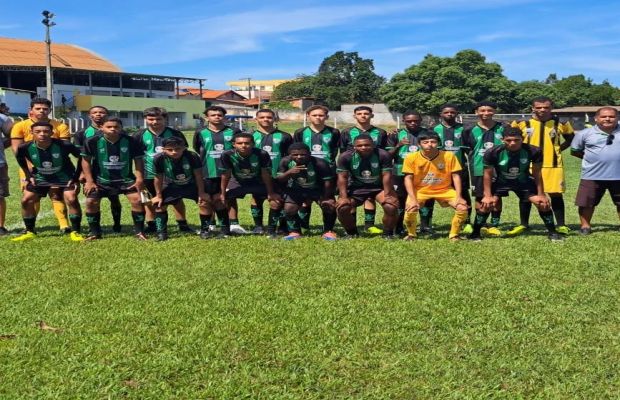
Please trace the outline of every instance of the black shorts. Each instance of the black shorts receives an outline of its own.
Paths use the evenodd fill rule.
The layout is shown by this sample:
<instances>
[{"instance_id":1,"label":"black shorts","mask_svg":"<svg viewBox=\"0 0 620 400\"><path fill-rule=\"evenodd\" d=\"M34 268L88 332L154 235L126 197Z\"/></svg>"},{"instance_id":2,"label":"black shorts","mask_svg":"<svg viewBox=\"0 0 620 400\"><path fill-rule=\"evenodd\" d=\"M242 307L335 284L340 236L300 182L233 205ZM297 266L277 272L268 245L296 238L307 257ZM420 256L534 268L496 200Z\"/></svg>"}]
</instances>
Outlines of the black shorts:
<instances>
[{"instance_id":1,"label":"black shorts","mask_svg":"<svg viewBox=\"0 0 620 400\"><path fill-rule=\"evenodd\" d=\"M234 199L243 198L249 194L253 195L257 199L267 199L267 191L266 186L262 183L256 181L240 183L236 179L231 179L228 185L226 193L226 197L230 199Z\"/></svg>"},{"instance_id":2,"label":"black shorts","mask_svg":"<svg viewBox=\"0 0 620 400\"><path fill-rule=\"evenodd\" d=\"M204 186L204 190L207 194L212 195L213 195L217 194L221 192L221 177L216 177L218 178L204 178L203 180Z\"/></svg>"},{"instance_id":3,"label":"black shorts","mask_svg":"<svg viewBox=\"0 0 620 400\"><path fill-rule=\"evenodd\" d=\"M618 207L620 207L620 180L589 180L581 179L579 185L575 201L575 205L579 207L588 207L588 208L597 206L600 202L606 190L608 190L614 204Z\"/></svg>"},{"instance_id":4,"label":"black shorts","mask_svg":"<svg viewBox=\"0 0 620 400\"><path fill-rule=\"evenodd\" d=\"M404 182L404 176L400 176L393 174L392 177L392 182L393 186L398 198L403 198L407 197L407 194Z\"/></svg>"},{"instance_id":5,"label":"black shorts","mask_svg":"<svg viewBox=\"0 0 620 400\"><path fill-rule=\"evenodd\" d=\"M471 186L470 181L470 176L469 172L467 168L465 168L460 171L461 183L461 187L462 193L464 193L470 190Z\"/></svg>"},{"instance_id":6,"label":"black shorts","mask_svg":"<svg viewBox=\"0 0 620 400\"><path fill-rule=\"evenodd\" d=\"M0 166L0 198L2 198L9 197L10 193L9 192L9 184L8 167L7 165L4 165Z\"/></svg>"},{"instance_id":7,"label":"black shorts","mask_svg":"<svg viewBox=\"0 0 620 400\"><path fill-rule=\"evenodd\" d=\"M492 188L492 194L496 196L503 197L508 196L510 191L514 192L519 198L522 202L526 201L531 197L537 195L537 190L535 182L533 178L529 178L527 181L523 182L518 181L512 182L501 182L497 181L493 183Z\"/></svg>"},{"instance_id":8,"label":"black shorts","mask_svg":"<svg viewBox=\"0 0 620 400\"><path fill-rule=\"evenodd\" d=\"M356 207L362 204L368 199L374 199L377 195L383 191L383 189L363 188L350 188L348 191L348 197L354 200Z\"/></svg>"},{"instance_id":9,"label":"black shorts","mask_svg":"<svg viewBox=\"0 0 620 400\"><path fill-rule=\"evenodd\" d=\"M144 179L144 186L145 188L149 193L153 198L156 194L156 191L154 185L154 179Z\"/></svg>"},{"instance_id":10,"label":"black shorts","mask_svg":"<svg viewBox=\"0 0 620 400\"><path fill-rule=\"evenodd\" d=\"M300 205L304 203L308 204L317 201L321 198L322 193L318 190L299 190L295 191L284 191L283 198L285 203L294 204Z\"/></svg>"},{"instance_id":11,"label":"black shorts","mask_svg":"<svg viewBox=\"0 0 620 400\"><path fill-rule=\"evenodd\" d=\"M479 199L483 197L484 197L484 189L483 176L473 176L472 179L473 193L475 198Z\"/></svg>"},{"instance_id":12,"label":"black shorts","mask_svg":"<svg viewBox=\"0 0 620 400\"><path fill-rule=\"evenodd\" d=\"M104 198L117 197L120 195L126 195L132 193L136 193L137 191L136 187L128 188L134 184L132 182L127 184L111 184L109 185L97 184L97 190L90 192L87 196L87 198L99 199Z\"/></svg>"},{"instance_id":13,"label":"black shorts","mask_svg":"<svg viewBox=\"0 0 620 400\"><path fill-rule=\"evenodd\" d=\"M40 197L46 197L51 189L59 189L63 192L68 191L72 191L76 190L76 185L74 184L68 187L66 186L68 182L58 184L36 185L32 185L29 181L26 186L26 191L32 192L36 194Z\"/></svg>"},{"instance_id":14,"label":"black shorts","mask_svg":"<svg viewBox=\"0 0 620 400\"><path fill-rule=\"evenodd\" d=\"M162 193L163 205L168 205L175 204L179 201L183 199L187 199L192 200L196 202L198 201L198 193L197 189L195 185L187 185L183 186L170 186L163 189Z\"/></svg>"}]
</instances>

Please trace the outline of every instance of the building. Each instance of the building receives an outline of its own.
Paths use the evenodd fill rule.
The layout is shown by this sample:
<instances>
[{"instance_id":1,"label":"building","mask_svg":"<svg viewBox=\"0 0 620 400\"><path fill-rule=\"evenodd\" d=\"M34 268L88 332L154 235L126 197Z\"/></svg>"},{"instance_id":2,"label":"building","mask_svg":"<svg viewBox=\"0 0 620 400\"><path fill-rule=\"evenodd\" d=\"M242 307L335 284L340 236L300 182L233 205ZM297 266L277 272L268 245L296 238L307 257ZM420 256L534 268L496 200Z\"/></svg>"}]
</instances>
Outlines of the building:
<instances>
[{"instance_id":1,"label":"building","mask_svg":"<svg viewBox=\"0 0 620 400\"><path fill-rule=\"evenodd\" d=\"M174 76L140 74L124 72L110 61L91 51L75 45L51 43L54 90L53 99L57 116L68 116L68 122L78 118L85 119L88 109L95 105L104 106L124 121L125 125L138 127L143 125L142 111L146 108L156 106L164 107L169 111L170 124L179 127L194 125L194 117L204 111L204 101L197 99L188 99L180 96L180 83L198 83L200 91L206 79ZM48 97L45 74L46 64L46 46L44 42L7 38L0 37L0 87L30 91L42 97ZM72 129L80 128L71 124Z\"/></svg>"},{"instance_id":2,"label":"building","mask_svg":"<svg viewBox=\"0 0 620 400\"><path fill-rule=\"evenodd\" d=\"M230 89L235 91L249 99L256 98L262 99L264 97L270 96L274 89L280 84L294 80L294 79L259 80L248 79L241 79L243 80L231 81L226 82Z\"/></svg>"}]
</instances>

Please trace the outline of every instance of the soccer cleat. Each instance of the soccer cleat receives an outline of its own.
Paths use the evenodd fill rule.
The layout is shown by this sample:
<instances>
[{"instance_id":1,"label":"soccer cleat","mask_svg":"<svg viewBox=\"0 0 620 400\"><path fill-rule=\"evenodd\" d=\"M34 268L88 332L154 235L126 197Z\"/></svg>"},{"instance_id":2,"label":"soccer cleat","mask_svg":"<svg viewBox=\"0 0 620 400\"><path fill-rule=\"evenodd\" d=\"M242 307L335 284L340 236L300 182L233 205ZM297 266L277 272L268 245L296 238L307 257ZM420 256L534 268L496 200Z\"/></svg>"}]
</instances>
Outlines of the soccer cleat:
<instances>
[{"instance_id":1,"label":"soccer cleat","mask_svg":"<svg viewBox=\"0 0 620 400\"><path fill-rule=\"evenodd\" d=\"M366 229L366 232L372 235L378 235L383 233L383 230L375 226L371 226Z\"/></svg>"},{"instance_id":2,"label":"soccer cleat","mask_svg":"<svg viewBox=\"0 0 620 400\"><path fill-rule=\"evenodd\" d=\"M210 230L208 231L214 232L212 231L217 231L217 226L213 224L210 224L208 229Z\"/></svg>"},{"instance_id":3,"label":"soccer cleat","mask_svg":"<svg viewBox=\"0 0 620 400\"><path fill-rule=\"evenodd\" d=\"M404 241L414 241L418 238L417 237L412 235L408 235L403 238Z\"/></svg>"},{"instance_id":4,"label":"soccer cleat","mask_svg":"<svg viewBox=\"0 0 620 400\"><path fill-rule=\"evenodd\" d=\"M226 239L230 237L230 235L224 232L220 232L214 237L217 239Z\"/></svg>"},{"instance_id":5,"label":"soccer cleat","mask_svg":"<svg viewBox=\"0 0 620 400\"><path fill-rule=\"evenodd\" d=\"M431 227L420 227L419 232L422 235L427 235L431 236L435 234L435 232L433 228Z\"/></svg>"},{"instance_id":6,"label":"soccer cleat","mask_svg":"<svg viewBox=\"0 0 620 400\"><path fill-rule=\"evenodd\" d=\"M473 231L473 227L470 223L466 223L461 230L461 233L464 234L471 234Z\"/></svg>"},{"instance_id":7,"label":"soccer cleat","mask_svg":"<svg viewBox=\"0 0 620 400\"><path fill-rule=\"evenodd\" d=\"M549 240L553 242L560 242L564 240L564 237L556 232L550 232L548 235Z\"/></svg>"},{"instance_id":8,"label":"soccer cleat","mask_svg":"<svg viewBox=\"0 0 620 400\"><path fill-rule=\"evenodd\" d=\"M383 234L381 235L382 239L383 239L388 241L397 239L397 237L395 235L391 234Z\"/></svg>"},{"instance_id":9,"label":"soccer cleat","mask_svg":"<svg viewBox=\"0 0 620 400\"><path fill-rule=\"evenodd\" d=\"M71 231L69 235L71 241L78 242L84 241L85 239L79 232Z\"/></svg>"},{"instance_id":10,"label":"soccer cleat","mask_svg":"<svg viewBox=\"0 0 620 400\"><path fill-rule=\"evenodd\" d=\"M214 232L213 234L210 230L206 229L207 230L200 230L199 235L201 239L208 239L214 237Z\"/></svg>"},{"instance_id":11,"label":"soccer cleat","mask_svg":"<svg viewBox=\"0 0 620 400\"><path fill-rule=\"evenodd\" d=\"M164 232L159 232L161 233L157 233L156 240L159 241L164 241L168 240L168 234Z\"/></svg>"},{"instance_id":12,"label":"soccer cleat","mask_svg":"<svg viewBox=\"0 0 620 400\"><path fill-rule=\"evenodd\" d=\"M483 227L481 228L481 232L489 236L493 236L498 237L502 236L502 233L500 229L494 226L489 226L491 227Z\"/></svg>"},{"instance_id":13,"label":"soccer cleat","mask_svg":"<svg viewBox=\"0 0 620 400\"><path fill-rule=\"evenodd\" d=\"M359 237L359 235L357 234L346 234L340 239L345 240L358 239Z\"/></svg>"},{"instance_id":14,"label":"soccer cleat","mask_svg":"<svg viewBox=\"0 0 620 400\"><path fill-rule=\"evenodd\" d=\"M9 231L4 227L0 227L0 236L4 236L9 234Z\"/></svg>"},{"instance_id":15,"label":"soccer cleat","mask_svg":"<svg viewBox=\"0 0 620 400\"><path fill-rule=\"evenodd\" d=\"M470 236L469 239L470 242L481 242L482 240L481 236L477 236L479 235L475 236Z\"/></svg>"},{"instance_id":16,"label":"soccer cleat","mask_svg":"<svg viewBox=\"0 0 620 400\"><path fill-rule=\"evenodd\" d=\"M120 224L114 224L112 228L113 232L116 233L120 233L122 230L122 225Z\"/></svg>"},{"instance_id":17,"label":"soccer cleat","mask_svg":"<svg viewBox=\"0 0 620 400\"><path fill-rule=\"evenodd\" d=\"M149 240L148 239L144 232L140 232L135 234L135 238L138 240L143 241Z\"/></svg>"},{"instance_id":18,"label":"soccer cleat","mask_svg":"<svg viewBox=\"0 0 620 400\"><path fill-rule=\"evenodd\" d=\"M61 233L64 234L70 234L72 231L73 230L69 227L63 227L65 228L60 228Z\"/></svg>"},{"instance_id":19,"label":"soccer cleat","mask_svg":"<svg viewBox=\"0 0 620 400\"><path fill-rule=\"evenodd\" d=\"M90 234L84 239L87 241L93 241L102 239L102 235L100 234Z\"/></svg>"},{"instance_id":20,"label":"soccer cleat","mask_svg":"<svg viewBox=\"0 0 620 400\"><path fill-rule=\"evenodd\" d=\"M301 238L303 236L299 233L297 232L292 232L287 235L288 236L283 237L283 240L290 241L296 240Z\"/></svg>"},{"instance_id":21,"label":"soccer cleat","mask_svg":"<svg viewBox=\"0 0 620 400\"><path fill-rule=\"evenodd\" d=\"M453 242L458 242L464 240L465 240L465 238L458 235L452 237L451 238L450 236L449 241L455 243Z\"/></svg>"},{"instance_id":22,"label":"soccer cleat","mask_svg":"<svg viewBox=\"0 0 620 400\"><path fill-rule=\"evenodd\" d=\"M251 233L255 235L261 235L265 234L265 230L264 230L263 226L256 226L252 229Z\"/></svg>"},{"instance_id":23,"label":"soccer cleat","mask_svg":"<svg viewBox=\"0 0 620 400\"><path fill-rule=\"evenodd\" d=\"M246 230L238 224L234 224L230 225L230 233L232 234L239 235L243 235L248 234L248 231Z\"/></svg>"},{"instance_id":24,"label":"soccer cleat","mask_svg":"<svg viewBox=\"0 0 620 400\"><path fill-rule=\"evenodd\" d=\"M510 237L517 236L529 229L529 227L523 225L519 225L515 227L507 232L506 235Z\"/></svg>"},{"instance_id":25,"label":"soccer cleat","mask_svg":"<svg viewBox=\"0 0 620 400\"><path fill-rule=\"evenodd\" d=\"M557 226L556 228L556 232L564 235L568 234L571 230L568 226L563 225L561 226Z\"/></svg>"},{"instance_id":26,"label":"soccer cleat","mask_svg":"<svg viewBox=\"0 0 620 400\"><path fill-rule=\"evenodd\" d=\"M187 224L179 224L178 227L179 232L186 233L195 233L195 231Z\"/></svg>"},{"instance_id":27,"label":"soccer cleat","mask_svg":"<svg viewBox=\"0 0 620 400\"><path fill-rule=\"evenodd\" d=\"M327 231L329 232L325 232L322 236L323 239L329 241L333 241L337 240L337 236L335 232L331 231Z\"/></svg>"},{"instance_id":28,"label":"soccer cleat","mask_svg":"<svg viewBox=\"0 0 620 400\"><path fill-rule=\"evenodd\" d=\"M16 242L20 242L30 240L35 238L36 236L37 235L33 232L27 231L22 234L18 236L11 239L11 241Z\"/></svg>"},{"instance_id":29,"label":"soccer cleat","mask_svg":"<svg viewBox=\"0 0 620 400\"><path fill-rule=\"evenodd\" d=\"M592 231L591 227L583 227L579 229L579 234L583 236L591 235Z\"/></svg>"}]
</instances>

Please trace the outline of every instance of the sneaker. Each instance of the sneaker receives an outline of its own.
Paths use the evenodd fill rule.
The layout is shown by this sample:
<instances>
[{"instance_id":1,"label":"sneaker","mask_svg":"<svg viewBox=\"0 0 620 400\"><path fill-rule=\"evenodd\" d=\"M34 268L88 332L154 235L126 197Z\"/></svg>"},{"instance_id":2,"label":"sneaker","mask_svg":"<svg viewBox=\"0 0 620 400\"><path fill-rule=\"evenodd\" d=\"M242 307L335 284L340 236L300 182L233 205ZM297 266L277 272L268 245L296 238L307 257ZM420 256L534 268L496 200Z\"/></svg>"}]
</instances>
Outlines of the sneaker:
<instances>
[{"instance_id":1,"label":"sneaker","mask_svg":"<svg viewBox=\"0 0 620 400\"><path fill-rule=\"evenodd\" d=\"M78 242L84 241L85 239L79 232L72 231L69 235L71 241Z\"/></svg>"},{"instance_id":2,"label":"sneaker","mask_svg":"<svg viewBox=\"0 0 620 400\"><path fill-rule=\"evenodd\" d=\"M468 240L471 242L481 242L482 240L481 236L469 236Z\"/></svg>"},{"instance_id":3,"label":"sneaker","mask_svg":"<svg viewBox=\"0 0 620 400\"><path fill-rule=\"evenodd\" d=\"M423 235L427 235L431 236L435 234L435 232L433 228L431 227L420 227L419 232L419 234Z\"/></svg>"},{"instance_id":4,"label":"sneaker","mask_svg":"<svg viewBox=\"0 0 620 400\"><path fill-rule=\"evenodd\" d=\"M144 232L140 232L135 234L135 238L138 240L143 241L149 240L148 239Z\"/></svg>"},{"instance_id":5,"label":"sneaker","mask_svg":"<svg viewBox=\"0 0 620 400\"><path fill-rule=\"evenodd\" d=\"M402 239L405 241L414 241L418 238L415 236L411 235L407 235Z\"/></svg>"},{"instance_id":6,"label":"sneaker","mask_svg":"<svg viewBox=\"0 0 620 400\"><path fill-rule=\"evenodd\" d=\"M366 232L372 235L379 235L383 233L383 230L375 226L371 226L366 229Z\"/></svg>"},{"instance_id":7,"label":"sneaker","mask_svg":"<svg viewBox=\"0 0 620 400\"><path fill-rule=\"evenodd\" d=\"M461 233L464 234L471 234L473 231L473 227L470 223L466 223L461 230Z\"/></svg>"},{"instance_id":8,"label":"sneaker","mask_svg":"<svg viewBox=\"0 0 620 400\"><path fill-rule=\"evenodd\" d=\"M122 229L122 225L120 224L114 224L112 228L112 231L115 233L121 233Z\"/></svg>"},{"instance_id":9,"label":"sneaker","mask_svg":"<svg viewBox=\"0 0 620 400\"><path fill-rule=\"evenodd\" d=\"M395 240L397 237L395 235L391 234L383 234L381 235L382 239L390 241L391 240Z\"/></svg>"},{"instance_id":10,"label":"sneaker","mask_svg":"<svg viewBox=\"0 0 620 400\"><path fill-rule=\"evenodd\" d=\"M212 224L210 224L208 230L209 228L209 231L213 232L218 230L216 225Z\"/></svg>"},{"instance_id":11,"label":"sneaker","mask_svg":"<svg viewBox=\"0 0 620 400\"><path fill-rule=\"evenodd\" d=\"M230 232L231 234L242 235L248 234L248 231L238 224L232 224L234 225L230 225Z\"/></svg>"},{"instance_id":12,"label":"sneaker","mask_svg":"<svg viewBox=\"0 0 620 400\"><path fill-rule=\"evenodd\" d=\"M168 240L168 234L164 232L159 232L161 233L157 233L156 240L159 241L164 241Z\"/></svg>"},{"instance_id":13,"label":"sneaker","mask_svg":"<svg viewBox=\"0 0 620 400\"><path fill-rule=\"evenodd\" d=\"M333 241L337 240L337 236L335 232L331 231L327 231L329 232L325 232L322 236L323 239L329 241Z\"/></svg>"},{"instance_id":14,"label":"sneaker","mask_svg":"<svg viewBox=\"0 0 620 400\"><path fill-rule=\"evenodd\" d=\"M87 241L93 241L102 239L102 235L100 234L90 234L84 239Z\"/></svg>"},{"instance_id":15,"label":"sneaker","mask_svg":"<svg viewBox=\"0 0 620 400\"><path fill-rule=\"evenodd\" d=\"M265 234L265 231L263 226L256 226L252 229L251 233L255 235L261 235Z\"/></svg>"},{"instance_id":16,"label":"sneaker","mask_svg":"<svg viewBox=\"0 0 620 400\"><path fill-rule=\"evenodd\" d=\"M345 240L358 239L359 237L359 235L357 234L346 234L340 239Z\"/></svg>"},{"instance_id":17,"label":"sneaker","mask_svg":"<svg viewBox=\"0 0 620 400\"><path fill-rule=\"evenodd\" d=\"M529 229L529 226L519 225L515 227L507 232L506 235L510 237L517 236Z\"/></svg>"},{"instance_id":18,"label":"sneaker","mask_svg":"<svg viewBox=\"0 0 620 400\"><path fill-rule=\"evenodd\" d=\"M560 242L564 240L564 237L556 232L552 232L548 234L548 236L549 240L553 242Z\"/></svg>"},{"instance_id":19,"label":"sneaker","mask_svg":"<svg viewBox=\"0 0 620 400\"><path fill-rule=\"evenodd\" d=\"M226 239L230 237L230 235L226 233L222 232L219 232L215 237L215 239Z\"/></svg>"},{"instance_id":20,"label":"sneaker","mask_svg":"<svg viewBox=\"0 0 620 400\"><path fill-rule=\"evenodd\" d=\"M208 239L214 237L214 233L207 229L208 230L201 230L199 231L199 235L201 239Z\"/></svg>"},{"instance_id":21,"label":"sneaker","mask_svg":"<svg viewBox=\"0 0 620 400\"><path fill-rule=\"evenodd\" d=\"M458 242L464 240L465 240L465 238L458 235L457 236L449 237L449 241L452 242Z\"/></svg>"},{"instance_id":22,"label":"sneaker","mask_svg":"<svg viewBox=\"0 0 620 400\"><path fill-rule=\"evenodd\" d=\"M583 227L579 229L579 234L583 236L591 235L592 231L591 227Z\"/></svg>"},{"instance_id":23,"label":"sneaker","mask_svg":"<svg viewBox=\"0 0 620 400\"><path fill-rule=\"evenodd\" d=\"M561 226L557 226L556 228L556 232L561 234L566 235L570 232L571 232L571 229L567 226L563 225Z\"/></svg>"},{"instance_id":24,"label":"sneaker","mask_svg":"<svg viewBox=\"0 0 620 400\"><path fill-rule=\"evenodd\" d=\"M287 235L288 236L283 237L283 240L290 241L296 240L301 238L303 236L299 233L297 232L292 232Z\"/></svg>"},{"instance_id":25,"label":"sneaker","mask_svg":"<svg viewBox=\"0 0 620 400\"><path fill-rule=\"evenodd\" d=\"M493 236L498 237L502 236L502 231L498 228L494 226L489 226L491 227L485 227L481 228L481 232L489 236Z\"/></svg>"},{"instance_id":26,"label":"sneaker","mask_svg":"<svg viewBox=\"0 0 620 400\"><path fill-rule=\"evenodd\" d=\"M0 227L0 236L4 236L9 234L9 231L4 227Z\"/></svg>"},{"instance_id":27,"label":"sneaker","mask_svg":"<svg viewBox=\"0 0 620 400\"><path fill-rule=\"evenodd\" d=\"M144 233L155 233L157 232L156 227L154 224L151 224L147 223L144 230Z\"/></svg>"},{"instance_id":28,"label":"sneaker","mask_svg":"<svg viewBox=\"0 0 620 400\"><path fill-rule=\"evenodd\" d=\"M195 232L189 225L185 223L186 224L179 224L178 227L179 232L186 233L195 233Z\"/></svg>"},{"instance_id":29,"label":"sneaker","mask_svg":"<svg viewBox=\"0 0 620 400\"><path fill-rule=\"evenodd\" d=\"M72 231L73 230L69 227L63 227L65 228L60 228L61 233L64 234L70 234Z\"/></svg>"},{"instance_id":30,"label":"sneaker","mask_svg":"<svg viewBox=\"0 0 620 400\"><path fill-rule=\"evenodd\" d=\"M18 236L11 239L11 241L16 242L20 242L30 240L35 238L36 236L36 234L34 232L26 231L25 232Z\"/></svg>"}]
</instances>

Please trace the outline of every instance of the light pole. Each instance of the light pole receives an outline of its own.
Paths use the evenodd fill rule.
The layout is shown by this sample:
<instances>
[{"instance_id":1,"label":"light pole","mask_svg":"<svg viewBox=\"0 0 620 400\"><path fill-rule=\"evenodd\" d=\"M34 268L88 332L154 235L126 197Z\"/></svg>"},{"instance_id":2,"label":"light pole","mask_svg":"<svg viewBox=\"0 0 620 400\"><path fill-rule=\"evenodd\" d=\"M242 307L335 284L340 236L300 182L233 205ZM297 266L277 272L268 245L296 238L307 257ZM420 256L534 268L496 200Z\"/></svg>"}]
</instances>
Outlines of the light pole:
<instances>
[{"instance_id":1,"label":"light pole","mask_svg":"<svg viewBox=\"0 0 620 400\"><path fill-rule=\"evenodd\" d=\"M252 94L251 93L251 79L253 78L247 77L245 78L238 78L241 80L247 80L248 86L248 99L251 99Z\"/></svg>"},{"instance_id":2,"label":"light pole","mask_svg":"<svg viewBox=\"0 0 620 400\"><path fill-rule=\"evenodd\" d=\"M56 23L52 21L54 14L46 10L41 13L45 18L41 21L46 27L46 36L45 40L46 46L46 84L47 96L52 103L50 116L53 120L55 113L53 90L53 81L51 59L51 49L50 28L56 25Z\"/></svg>"}]
</instances>

